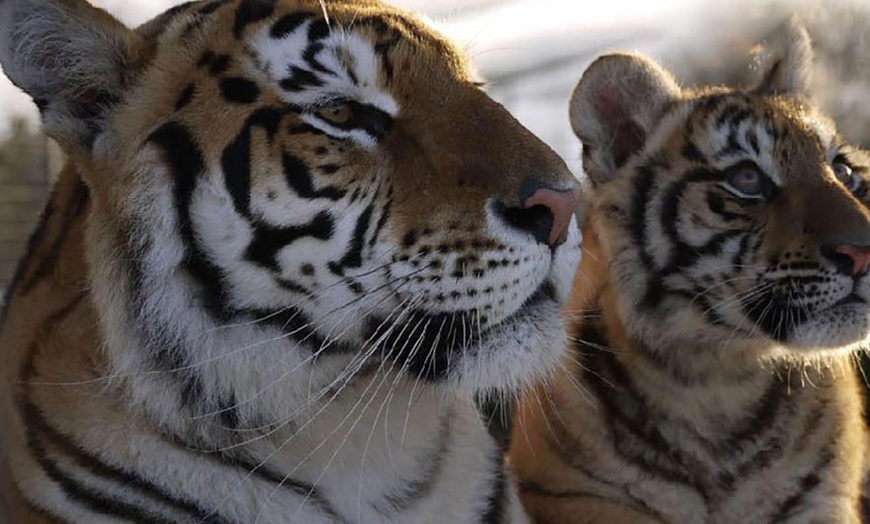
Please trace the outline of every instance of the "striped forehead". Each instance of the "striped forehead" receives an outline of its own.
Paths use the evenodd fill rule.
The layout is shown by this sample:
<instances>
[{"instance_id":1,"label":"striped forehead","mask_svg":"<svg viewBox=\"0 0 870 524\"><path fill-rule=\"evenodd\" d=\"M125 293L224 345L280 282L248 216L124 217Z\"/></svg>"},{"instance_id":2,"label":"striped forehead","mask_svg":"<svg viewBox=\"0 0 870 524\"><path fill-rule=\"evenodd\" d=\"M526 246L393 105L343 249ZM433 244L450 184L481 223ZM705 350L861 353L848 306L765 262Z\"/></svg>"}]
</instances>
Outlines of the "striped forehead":
<instances>
[{"instance_id":1,"label":"striped forehead","mask_svg":"<svg viewBox=\"0 0 870 524\"><path fill-rule=\"evenodd\" d=\"M336 25L330 26L325 20L307 12L296 12L284 16L253 31L248 46L254 58L255 67L265 73L278 87L279 96L287 103L305 109L319 106L330 101L349 100L373 106L394 117L400 109L388 90L382 57L365 27L347 28Z\"/></svg>"},{"instance_id":2,"label":"striped forehead","mask_svg":"<svg viewBox=\"0 0 870 524\"><path fill-rule=\"evenodd\" d=\"M695 145L705 153L705 157L712 167L721 170L745 160L753 161L766 173L775 184L780 186L784 184L781 149L797 146L793 142L805 142L798 137L804 135L825 150L832 146L836 133L828 120L805 111L799 106L789 107L772 104L757 104L737 96L724 103L717 104L708 100L698 102L701 109L711 109L703 112L703 121L694 135Z\"/></svg>"}]
</instances>

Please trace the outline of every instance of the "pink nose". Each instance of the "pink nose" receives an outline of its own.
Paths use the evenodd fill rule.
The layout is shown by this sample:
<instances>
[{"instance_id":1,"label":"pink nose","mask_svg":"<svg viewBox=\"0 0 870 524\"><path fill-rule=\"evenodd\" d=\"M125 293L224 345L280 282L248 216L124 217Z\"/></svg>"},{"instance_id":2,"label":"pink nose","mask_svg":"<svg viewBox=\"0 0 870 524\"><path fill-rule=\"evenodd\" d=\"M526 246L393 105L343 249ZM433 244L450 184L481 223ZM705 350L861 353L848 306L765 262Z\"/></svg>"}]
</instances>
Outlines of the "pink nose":
<instances>
[{"instance_id":1,"label":"pink nose","mask_svg":"<svg viewBox=\"0 0 870 524\"><path fill-rule=\"evenodd\" d=\"M860 247L848 244L840 244L835 249L836 252L848 256L852 261L852 276L860 276L866 274L870 268L870 247Z\"/></svg>"},{"instance_id":2,"label":"pink nose","mask_svg":"<svg viewBox=\"0 0 870 524\"><path fill-rule=\"evenodd\" d=\"M571 221L579 203L581 194L581 187L577 186L572 189L561 191L548 188L539 188L530 196L523 201L523 208L527 209L534 206L543 206L551 211L553 218L552 228L549 233L548 243L552 248L560 245L566 241Z\"/></svg>"}]
</instances>

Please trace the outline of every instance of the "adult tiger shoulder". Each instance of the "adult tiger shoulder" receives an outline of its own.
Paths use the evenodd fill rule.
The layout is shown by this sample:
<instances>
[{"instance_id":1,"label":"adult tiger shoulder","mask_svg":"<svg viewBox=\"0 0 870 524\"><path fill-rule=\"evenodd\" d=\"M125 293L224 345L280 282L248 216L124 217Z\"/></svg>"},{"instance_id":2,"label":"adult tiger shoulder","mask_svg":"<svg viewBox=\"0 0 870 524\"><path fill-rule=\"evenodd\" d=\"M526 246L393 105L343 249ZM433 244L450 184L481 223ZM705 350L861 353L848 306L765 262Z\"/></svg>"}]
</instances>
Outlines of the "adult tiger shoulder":
<instances>
[{"instance_id":1,"label":"adult tiger shoulder","mask_svg":"<svg viewBox=\"0 0 870 524\"><path fill-rule=\"evenodd\" d=\"M525 395L512 439L511 459L521 482L521 497L540 523L699 523L860 522L862 483L867 470L868 436L862 420L861 382L852 365L853 353L870 338L870 216L867 195L870 158L837 135L833 124L809 100L807 82L812 50L806 31L792 22L777 33L768 51L774 58L757 88L746 90L712 87L692 91L680 89L672 76L650 60L636 55L607 55L595 61L583 75L571 102L572 125L583 143L583 163L592 183L584 226L584 258L576 278L577 290L570 304L572 352L550 391L542 387Z\"/></svg>"},{"instance_id":2,"label":"adult tiger shoulder","mask_svg":"<svg viewBox=\"0 0 870 524\"><path fill-rule=\"evenodd\" d=\"M134 31L81 0L5 0L0 3L0 60L7 75L38 102L47 132L60 143L69 159L9 292L2 330L2 448L11 470L30 516L74 522L523 522L525 518L498 447L476 412L473 395L515 390L556 365L564 335L557 313L579 257L579 234L569 211L577 199L576 182L562 161L480 90L460 50L412 16L370 0L326 2L326 14L318 1L221 0L181 4Z\"/></svg>"}]
</instances>

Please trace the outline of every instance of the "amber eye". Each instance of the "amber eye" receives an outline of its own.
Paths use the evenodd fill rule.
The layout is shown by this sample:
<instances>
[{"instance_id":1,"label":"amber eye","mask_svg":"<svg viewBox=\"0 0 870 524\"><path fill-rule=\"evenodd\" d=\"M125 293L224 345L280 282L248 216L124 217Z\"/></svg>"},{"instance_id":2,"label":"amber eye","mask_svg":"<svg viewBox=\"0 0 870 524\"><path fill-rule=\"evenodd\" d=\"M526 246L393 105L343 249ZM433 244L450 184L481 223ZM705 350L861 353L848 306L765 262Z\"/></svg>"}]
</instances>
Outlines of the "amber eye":
<instances>
[{"instance_id":1,"label":"amber eye","mask_svg":"<svg viewBox=\"0 0 870 524\"><path fill-rule=\"evenodd\" d=\"M353 117L353 110L348 102L344 101L339 101L328 104L317 109L315 113L318 117L333 124L340 125L347 124Z\"/></svg>"},{"instance_id":2,"label":"amber eye","mask_svg":"<svg viewBox=\"0 0 870 524\"><path fill-rule=\"evenodd\" d=\"M858 187L860 183L860 178L846 162L840 159L835 159L832 165L832 167L835 177L847 188L851 191L855 191Z\"/></svg>"},{"instance_id":3,"label":"amber eye","mask_svg":"<svg viewBox=\"0 0 870 524\"><path fill-rule=\"evenodd\" d=\"M765 193L766 177L754 163L748 162L739 164L727 170L724 186L730 192L742 198L751 199L760 199L765 198Z\"/></svg>"}]
</instances>

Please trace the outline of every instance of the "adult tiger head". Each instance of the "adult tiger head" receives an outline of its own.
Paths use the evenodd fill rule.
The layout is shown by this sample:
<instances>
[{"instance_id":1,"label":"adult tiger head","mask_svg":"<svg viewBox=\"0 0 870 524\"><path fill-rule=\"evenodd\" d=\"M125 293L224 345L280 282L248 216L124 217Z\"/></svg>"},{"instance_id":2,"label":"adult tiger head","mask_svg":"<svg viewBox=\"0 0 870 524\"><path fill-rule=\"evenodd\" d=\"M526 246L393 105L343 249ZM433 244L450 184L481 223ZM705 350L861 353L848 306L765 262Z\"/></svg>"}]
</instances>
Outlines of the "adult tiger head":
<instances>
[{"instance_id":1,"label":"adult tiger head","mask_svg":"<svg viewBox=\"0 0 870 524\"><path fill-rule=\"evenodd\" d=\"M386 367L423 379L475 391L516 387L556 362L563 328L557 312L579 254L579 236L571 214L578 198L576 182L562 161L482 91L462 51L414 17L374 1L332 1L323 12L318 1L219 0L186 3L133 31L101 11L81 1L7 0L3 3L0 54L6 74L37 101L48 133L58 140L90 188L93 205L87 235L90 280L113 371L142 384L137 400L152 402L156 389L177 392L184 402L232 405L263 396L277 406L317 384L338 386L336 377Z\"/></svg>"},{"instance_id":2,"label":"adult tiger head","mask_svg":"<svg viewBox=\"0 0 870 524\"><path fill-rule=\"evenodd\" d=\"M705 365L741 356L755 362L759 356L814 354L814 350L854 347L870 337L870 217L866 204L869 157L837 136L833 123L808 98L811 47L806 31L793 24L778 34L782 41L770 47L781 50L754 89L708 88L696 91L680 89L670 74L646 58L629 55L608 55L594 62L579 83L571 102L572 126L583 142L583 162L595 188L589 226L600 245L586 261L606 273L613 299L628 330L651 348L704 347ZM664 358L692 364L670 353Z\"/></svg>"}]
</instances>

